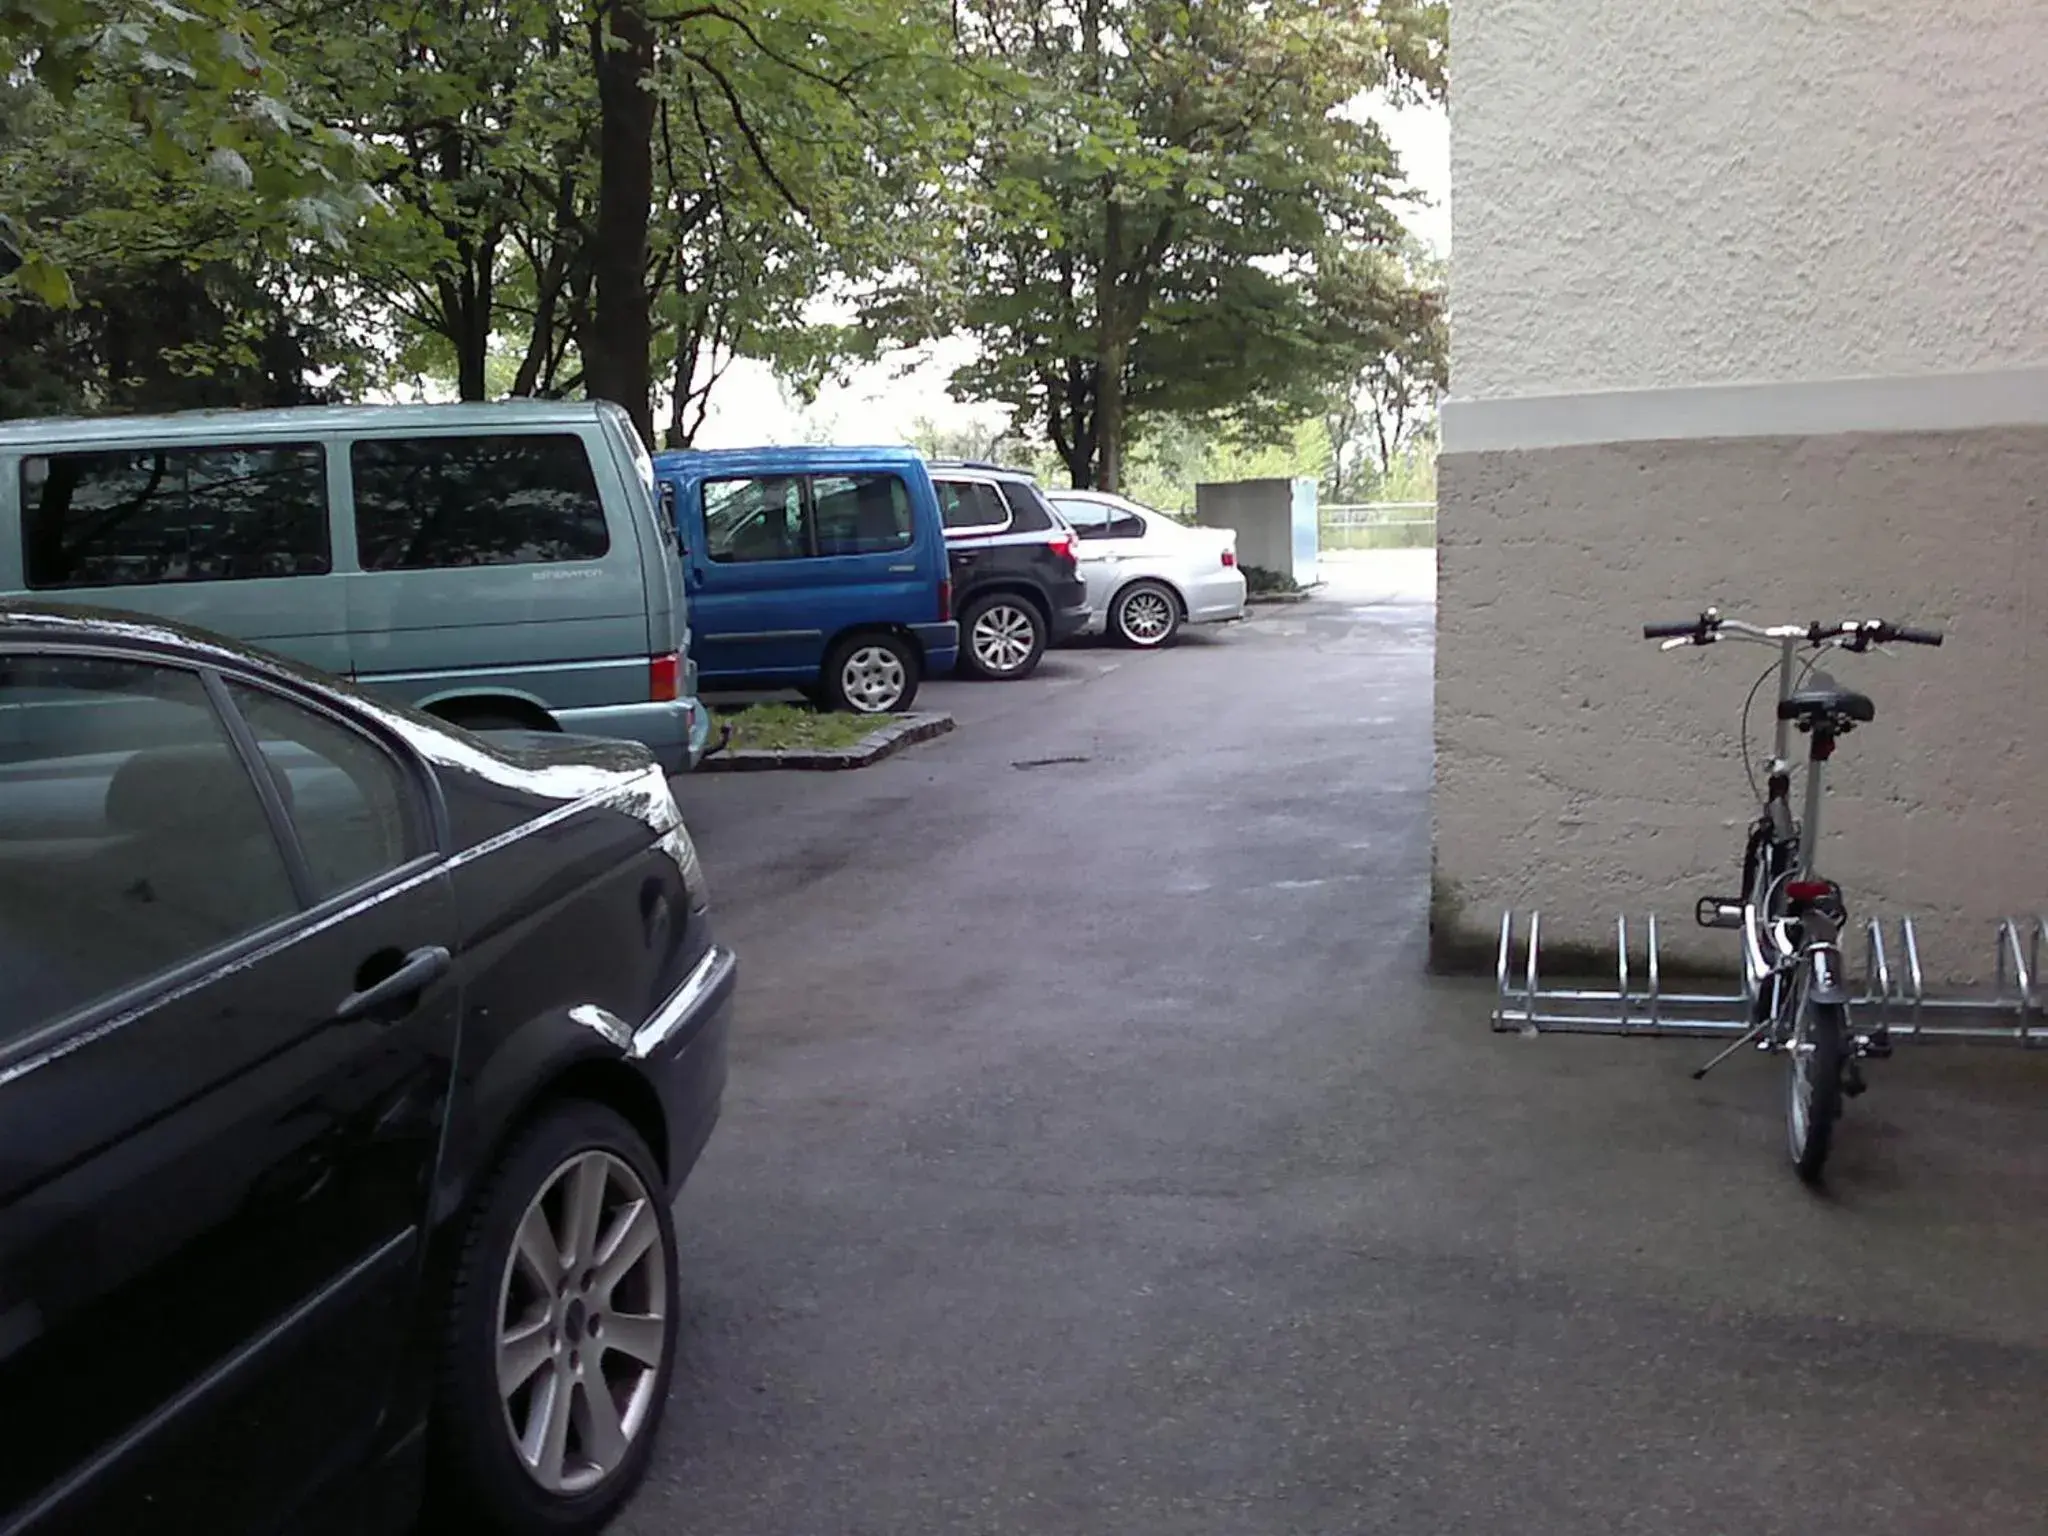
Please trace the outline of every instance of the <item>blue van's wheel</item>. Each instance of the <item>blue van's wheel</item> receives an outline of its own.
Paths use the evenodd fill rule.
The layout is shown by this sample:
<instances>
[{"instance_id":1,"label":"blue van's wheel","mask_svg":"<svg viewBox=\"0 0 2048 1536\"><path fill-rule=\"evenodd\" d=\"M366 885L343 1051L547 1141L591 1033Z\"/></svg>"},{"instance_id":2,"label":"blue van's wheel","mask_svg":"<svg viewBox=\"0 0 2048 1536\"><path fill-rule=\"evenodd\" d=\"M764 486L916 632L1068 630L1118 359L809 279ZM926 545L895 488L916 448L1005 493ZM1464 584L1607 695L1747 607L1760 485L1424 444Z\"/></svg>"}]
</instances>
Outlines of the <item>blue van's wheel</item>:
<instances>
[{"instance_id":1,"label":"blue van's wheel","mask_svg":"<svg viewBox=\"0 0 2048 1536\"><path fill-rule=\"evenodd\" d=\"M919 683L919 659L913 646L899 636L880 632L853 635L838 643L829 658L821 680L828 707L863 714L893 713L907 708L915 698Z\"/></svg>"}]
</instances>

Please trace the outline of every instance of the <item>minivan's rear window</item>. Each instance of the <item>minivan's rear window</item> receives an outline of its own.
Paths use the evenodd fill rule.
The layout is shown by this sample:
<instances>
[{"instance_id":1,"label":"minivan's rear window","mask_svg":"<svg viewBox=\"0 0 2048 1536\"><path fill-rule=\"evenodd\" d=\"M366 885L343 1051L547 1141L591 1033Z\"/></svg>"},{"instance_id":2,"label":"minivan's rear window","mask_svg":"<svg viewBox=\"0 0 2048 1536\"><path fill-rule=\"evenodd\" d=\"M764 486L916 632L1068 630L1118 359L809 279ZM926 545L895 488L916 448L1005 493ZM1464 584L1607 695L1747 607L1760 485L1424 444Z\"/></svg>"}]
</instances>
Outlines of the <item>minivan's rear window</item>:
<instances>
[{"instance_id":1,"label":"minivan's rear window","mask_svg":"<svg viewBox=\"0 0 2048 1536\"><path fill-rule=\"evenodd\" d=\"M599 559L609 551L609 536L602 502L583 440L575 434L446 436L360 440L350 448L360 565L370 571L560 562Z\"/></svg>"},{"instance_id":2,"label":"minivan's rear window","mask_svg":"<svg viewBox=\"0 0 2048 1536\"><path fill-rule=\"evenodd\" d=\"M327 574L331 562L324 452L314 443L124 449L27 457L20 468L24 569L31 589L109 587Z\"/></svg>"}]
</instances>

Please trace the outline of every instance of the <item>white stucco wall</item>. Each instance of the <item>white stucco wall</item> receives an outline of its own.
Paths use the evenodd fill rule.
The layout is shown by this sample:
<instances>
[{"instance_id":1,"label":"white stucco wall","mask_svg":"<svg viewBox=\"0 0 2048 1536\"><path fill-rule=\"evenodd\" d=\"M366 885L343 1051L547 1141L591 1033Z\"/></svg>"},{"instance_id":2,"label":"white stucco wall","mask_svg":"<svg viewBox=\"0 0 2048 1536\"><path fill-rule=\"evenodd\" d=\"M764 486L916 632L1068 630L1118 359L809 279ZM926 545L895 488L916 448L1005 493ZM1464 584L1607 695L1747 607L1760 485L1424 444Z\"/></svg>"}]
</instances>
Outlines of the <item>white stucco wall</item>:
<instances>
[{"instance_id":1,"label":"white stucco wall","mask_svg":"<svg viewBox=\"0 0 2048 1536\"><path fill-rule=\"evenodd\" d=\"M2048 4L2041 0L1457 0L1452 9L1453 396L1475 398L1673 385L1966 371L2048 361Z\"/></svg>"}]
</instances>

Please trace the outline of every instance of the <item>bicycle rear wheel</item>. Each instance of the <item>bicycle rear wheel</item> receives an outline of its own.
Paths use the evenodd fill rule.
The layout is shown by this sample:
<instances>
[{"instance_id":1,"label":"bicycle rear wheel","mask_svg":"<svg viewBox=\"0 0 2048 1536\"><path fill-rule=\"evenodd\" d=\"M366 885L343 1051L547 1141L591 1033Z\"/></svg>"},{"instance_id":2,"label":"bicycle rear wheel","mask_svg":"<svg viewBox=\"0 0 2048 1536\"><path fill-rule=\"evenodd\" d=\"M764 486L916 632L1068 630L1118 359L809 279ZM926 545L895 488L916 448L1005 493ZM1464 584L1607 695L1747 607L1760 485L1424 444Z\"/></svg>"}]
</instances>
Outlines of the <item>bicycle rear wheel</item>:
<instances>
[{"instance_id":1,"label":"bicycle rear wheel","mask_svg":"<svg viewBox=\"0 0 2048 1536\"><path fill-rule=\"evenodd\" d=\"M1818 1183L1830 1150L1833 1130L1841 1112L1843 1056L1847 1034L1846 1010L1839 1003L1817 1003L1802 994L1788 1051L1787 1128L1790 1154L1800 1178L1809 1184Z\"/></svg>"}]
</instances>

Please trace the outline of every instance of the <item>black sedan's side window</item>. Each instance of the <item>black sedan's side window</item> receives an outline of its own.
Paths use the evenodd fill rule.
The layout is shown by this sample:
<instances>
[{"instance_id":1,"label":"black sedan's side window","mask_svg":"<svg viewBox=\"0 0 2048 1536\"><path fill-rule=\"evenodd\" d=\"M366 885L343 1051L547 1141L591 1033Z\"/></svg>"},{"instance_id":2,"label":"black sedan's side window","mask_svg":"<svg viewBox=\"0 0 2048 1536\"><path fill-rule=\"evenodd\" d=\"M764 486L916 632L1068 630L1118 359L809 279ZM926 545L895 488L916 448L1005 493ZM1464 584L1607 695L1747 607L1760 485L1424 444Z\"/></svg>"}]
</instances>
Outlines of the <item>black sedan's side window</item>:
<instances>
[{"instance_id":1,"label":"black sedan's side window","mask_svg":"<svg viewBox=\"0 0 2048 1536\"><path fill-rule=\"evenodd\" d=\"M322 898L365 884L409 861L424 848L406 777L385 750L353 729L289 700L238 683L229 690L270 766L307 859L316 898Z\"/></svg>"},{"instance_id":2,"label":"black sedan's side window","mask_svg":"<svg viewBox=\"0 0 2048 1536\"><path fill-rule=\"evenodd\" d=\"M201 957L298 910L288 868L252 779L196 673L169 666L71 654L0 654L0 987L0 1046L134 984Z\"/></svg>"}]
</instances>

